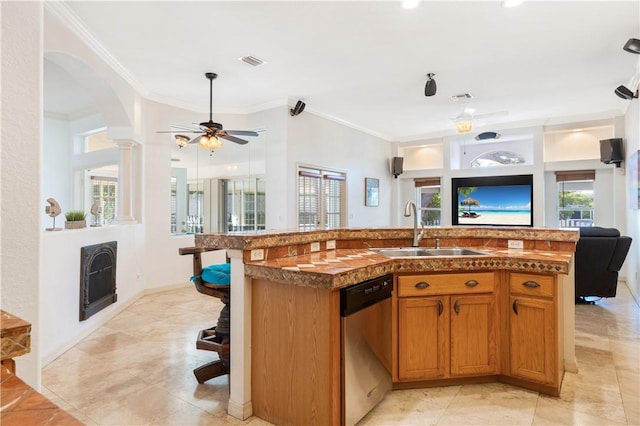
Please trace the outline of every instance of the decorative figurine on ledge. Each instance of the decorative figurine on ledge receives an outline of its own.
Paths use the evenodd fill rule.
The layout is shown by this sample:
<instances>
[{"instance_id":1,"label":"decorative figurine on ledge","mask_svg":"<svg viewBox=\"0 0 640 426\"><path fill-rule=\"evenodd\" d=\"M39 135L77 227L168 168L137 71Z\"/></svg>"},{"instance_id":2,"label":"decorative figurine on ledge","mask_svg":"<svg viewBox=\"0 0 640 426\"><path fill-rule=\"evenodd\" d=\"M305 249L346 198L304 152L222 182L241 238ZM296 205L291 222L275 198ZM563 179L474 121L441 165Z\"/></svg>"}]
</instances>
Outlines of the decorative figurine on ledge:
<instances>
[{"instance_id":1,"label":"decorative figurine on ledge","mask_svg":"<svg viewBox=\"0 0 640 426\"><path fill-rule=\"evenodd\" d=\"M96 200L92 205L90 209L90 213L92 214L94 218L91 227L99 227L101 226L99 217L102 211L101 204L99 200Z\"/></svg>"},{"instance_id":2,"label":"decorative figurine on ledge","mask_svg":"<svg viewBox=\"0 0 640 426\"><path fill-rule=\"evenodd\" d=\"M58 231L63 228L55 228L55 217L61 214L61 208L57 201L52 198L48 198L47 201L50 205L45 207L45 211L49 216L53 218L53 228L46 228L46 231Z\"/></svg>"}]
</instances>

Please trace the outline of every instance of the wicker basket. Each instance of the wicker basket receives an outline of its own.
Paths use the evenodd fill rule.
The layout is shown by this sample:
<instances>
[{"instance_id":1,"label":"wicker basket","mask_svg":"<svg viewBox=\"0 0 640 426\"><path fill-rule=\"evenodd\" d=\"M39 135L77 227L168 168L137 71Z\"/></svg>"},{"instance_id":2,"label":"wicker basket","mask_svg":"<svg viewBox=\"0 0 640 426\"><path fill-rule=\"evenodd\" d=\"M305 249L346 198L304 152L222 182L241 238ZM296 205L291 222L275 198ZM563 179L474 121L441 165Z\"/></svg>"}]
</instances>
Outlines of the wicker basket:
<instances>
[{"instance_id":1,"label":"wicker basket","mask_svg":"<svg viewBox=\"0 0 640 426\"><path fill-rule=\"evenodd\" d=\"M85 228L86 226L86 220L83 220L79 221L65 221L65 228L68 229L74 229Z\"/></svg>"}]
</instances>

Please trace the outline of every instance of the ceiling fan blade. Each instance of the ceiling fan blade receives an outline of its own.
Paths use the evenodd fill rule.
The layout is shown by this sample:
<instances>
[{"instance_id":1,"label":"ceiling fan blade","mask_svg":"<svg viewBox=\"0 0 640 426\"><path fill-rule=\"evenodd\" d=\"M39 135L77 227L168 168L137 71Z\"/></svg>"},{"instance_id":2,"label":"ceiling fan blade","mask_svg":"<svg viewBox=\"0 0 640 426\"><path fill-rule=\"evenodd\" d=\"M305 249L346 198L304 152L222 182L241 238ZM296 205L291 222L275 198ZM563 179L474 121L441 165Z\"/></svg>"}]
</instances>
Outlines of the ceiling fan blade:
<instances>
[{"instance_id":1,"label":"ceiling fan blade","mask_svg":"<svg viewBox=\"0 0 640 426\"><path fill-rule=\"evenodd\" d=\"M474 118L480 119L484 119L488 118L505 116L509 114L509 112L505 110L501 111L498 111L486 113L476 114L474 114Z\"/></svg>"},{"instance_id":2,"label":"ceiling fan blade","mask_svg":"<svg viewBox=\"0 0 640 426\"><path fill-rule=\"evenodd\" d=\"M188 130L183 130L165 131L156 131L156 133L181 133L179 134L185 133L202 134L203 132L199 130L190 129Z\"/></svg>"},{"instance_id":3,"label":"ceiling fan blade","mask_svg":"<svg viewBox=\"0 0 640 426\"><path fill-rule=\"evenodd\" d=\"M243 145L248 143L248 141L235 137L225 133L226 134L219 133L217 136L224 139Z\"/></svg>"},{"instance_id":4,"label":"ceiling fan blade","mask_svg":"<svg viewBox=\"0 0 640 426\"><path fill-rule=\"evenodd\" d=\"M253 136L259 136L259 134L258 133L254 131L234 130L225 130L225 132L231 135Z\"/></svg>"},{"instance_id":5,"label":"ceiling fan blade","mask_svg":"<svg viewBox=\"0 0 640 426\"><path fill-rule=\"evenodd\" d=\"M196 136L187 142L187 144L191 144L198 143L203 136L202 134L197 136Z\"/></svg>"},{"instance_id":6,"label":"ceiling fan blade","mask_svg":"<svg viewBox=\"0 0 640 426\"><path fill-rule=\"evenodd\" d=\"M196 131L199 129L192 127L187 127L185 126L172 124L172 125L168 126L173 129L177 129L187 131Z\"/></svg>"}]
</instances>

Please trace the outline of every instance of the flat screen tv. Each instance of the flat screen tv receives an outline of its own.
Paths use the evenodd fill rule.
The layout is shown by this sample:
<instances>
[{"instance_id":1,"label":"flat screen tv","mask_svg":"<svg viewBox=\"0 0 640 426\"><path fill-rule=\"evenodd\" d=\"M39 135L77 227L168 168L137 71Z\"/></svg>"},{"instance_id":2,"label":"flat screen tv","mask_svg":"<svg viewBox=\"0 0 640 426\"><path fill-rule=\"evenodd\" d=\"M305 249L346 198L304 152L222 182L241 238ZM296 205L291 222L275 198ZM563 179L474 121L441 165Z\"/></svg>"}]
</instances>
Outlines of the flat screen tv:
<instances>
[{"instance_id":1,"label":"flat screen tv","mask_svg":"<svg viewBox=\"0 0 640 426\"><path fill-rule=\"evenodd\" d=\"M501 226L533 226L533 175L512 175L510 176L499 176L456 178L452 178L452 225Z\"/></svg>"}]
</instances>

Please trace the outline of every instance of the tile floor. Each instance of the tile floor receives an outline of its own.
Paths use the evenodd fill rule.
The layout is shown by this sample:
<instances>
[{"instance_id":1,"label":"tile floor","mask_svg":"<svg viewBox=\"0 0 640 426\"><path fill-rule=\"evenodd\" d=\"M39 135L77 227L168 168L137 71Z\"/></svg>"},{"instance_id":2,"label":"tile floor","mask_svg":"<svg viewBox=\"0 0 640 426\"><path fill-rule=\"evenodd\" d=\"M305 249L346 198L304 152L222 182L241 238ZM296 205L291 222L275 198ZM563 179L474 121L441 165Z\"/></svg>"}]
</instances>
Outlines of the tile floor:
<instances>
[{"instance_id":1,"label":"tile floor","mask_svg":"<svg viewBox=\"0 0 640 426\"><path fill-rule=\"evenodd\" d=\"M221 307L218 301L198 293L191 286L181 289L145 296L91 335L44 368L42 393L87 425L212 425L223 424L260 426L269 424L255 417L242 421L226 415L228 384L226 376L199 385L191 373L194 367L210 360L215 354L195 349L195 338L199 330L211 326ZM560 399L502 384L467 385L393 392L361 421L362 425L640 425L640 310L625 285L619 285L617 298L600 300L597 305L580 305L576 307L576 351L580 373L566 373Z\"/></svg>"}]
</instances>

